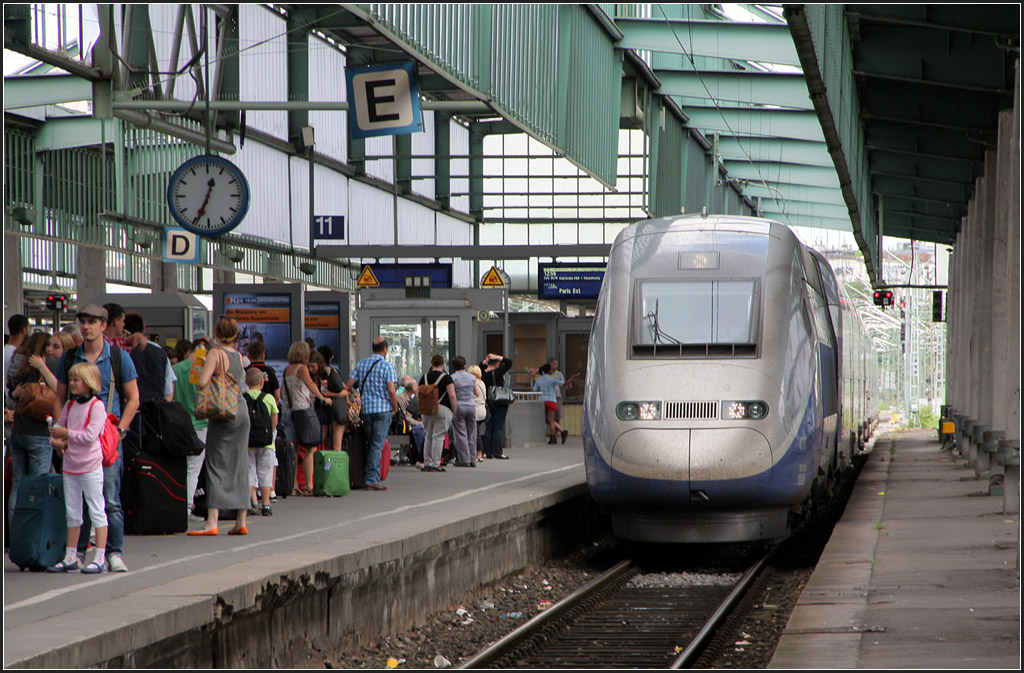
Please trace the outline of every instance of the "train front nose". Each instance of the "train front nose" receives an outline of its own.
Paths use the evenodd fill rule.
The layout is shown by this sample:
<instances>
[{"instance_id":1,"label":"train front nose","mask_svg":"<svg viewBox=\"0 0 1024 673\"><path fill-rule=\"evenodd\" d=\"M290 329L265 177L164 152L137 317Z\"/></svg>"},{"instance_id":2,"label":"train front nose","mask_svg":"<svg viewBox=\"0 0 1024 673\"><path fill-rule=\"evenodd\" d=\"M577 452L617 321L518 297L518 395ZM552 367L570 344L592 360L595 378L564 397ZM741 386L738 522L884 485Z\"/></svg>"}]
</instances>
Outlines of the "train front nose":
<instances>
[{"instance_id":1,"label":"train front nose","mask_svg":"<svg viewBox=\"0 0 1024 673\"><path fill-rule=\"evenodd\" d=\"M768 440L759 432L746 428L686 429L642 429L628 430L619 436L611 450L609 468L613 475L615 499L624 504L666 506L670 507L737 506L753 503L767 491L771 480L772 454Z\"/></svg>"}]
</instances>

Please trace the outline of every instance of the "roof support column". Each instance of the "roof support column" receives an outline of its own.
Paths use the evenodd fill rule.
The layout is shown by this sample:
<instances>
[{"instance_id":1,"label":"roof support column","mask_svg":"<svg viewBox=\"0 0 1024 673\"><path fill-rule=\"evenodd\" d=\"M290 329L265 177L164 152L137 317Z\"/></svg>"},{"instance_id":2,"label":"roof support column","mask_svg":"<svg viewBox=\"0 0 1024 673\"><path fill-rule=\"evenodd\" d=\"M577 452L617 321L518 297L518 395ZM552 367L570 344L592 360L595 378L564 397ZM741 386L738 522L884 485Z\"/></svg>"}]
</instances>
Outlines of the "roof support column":
<instances>
[{"instance_id":1,"label":"roof support column","mask_svg":"<svg viewBox=\"0 0 1024 673\"><path fill-rule=\"evenodd\" d=\"M288 100L293 101L309 101L309 63L308 32L302 27L308 23L308 12L301 10L289 12L287 20L287 82ZM309 110L288 110L288 141L301 153L307 152L302 140L302 127L309 125Z\"/></svg>"},{"instance_id":2,"label":"roof support column","mask_svg":"<svg viewBox=\"0 0 1024 673\"><path fill-rule=\"evenodd\" d=\"M480 223L483 219L483 184L484 162L484 139L486 134L482 125L471 122L469 132L469 199L470 203L469 208L470 214Z\"/></svg>"},{"instance_id":3,"label":"roof support column","mask_svg":"<svg viewBox=\"0 0 1024 673\"><path fill-rule=\"evenodd\" d=\"M451 168L450 115L437 110L434 114L434 138L435 142L434 153L435 198L445 211L450 208L451 188Z\"/></svg>"},{"instance_id":4,"label":"roof support column","mask_svg":"<svg viewBox=\"0 0 1024 673\"><path fill-rule=\"evenodd\" d=\"M353 138L351 131L351 123L346 123L346 129L348 154L347 161L357 175L366 175L366 165L365 140L361 138ZM348 49L346 56L346 68L356 68L372 64L372 52L366 49L353 46ZM350 109L346 115L355 114L355 109Z\"/></svg>"},{"instance_id":5,"label":"roof support column","mask_svg":"<svg viewBox=\"0 0 1024 673\"><path fill-rule=\"evenodd\" d=\"M978 179L977 184L975 208L979 211L978 227L975 231L977 252L977 272L973 277L972 290L975 295L972 349L972 382L976 399L975 409L977 422L972 439L977 447L978 458L975 470L978 478L989 478L991 474L991 455L985 446L985 435L992 430L992 410L993 404L991 375L993 370L991 333L995 325L991 302L993 281L993 240L995 236L996 170L996 152L992 150L985 152L985 176Z\"/></svg>"}]
</instances>

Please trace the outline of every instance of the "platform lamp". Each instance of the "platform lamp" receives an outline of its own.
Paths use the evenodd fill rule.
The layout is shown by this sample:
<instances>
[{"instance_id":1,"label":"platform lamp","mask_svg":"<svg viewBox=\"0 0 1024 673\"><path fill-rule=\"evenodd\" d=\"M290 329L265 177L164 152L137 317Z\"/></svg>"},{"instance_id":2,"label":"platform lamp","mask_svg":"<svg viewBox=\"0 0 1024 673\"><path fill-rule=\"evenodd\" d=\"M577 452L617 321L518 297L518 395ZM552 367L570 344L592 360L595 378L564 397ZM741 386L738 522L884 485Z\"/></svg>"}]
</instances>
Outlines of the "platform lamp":
<instances>
[{"instance_id":1,"label":"platform lamp","mask_svg":"<svg viewBox=\"0 0 1024 673\"><path fill-rule=\"evenodd\" d=\"M313 126L303 126L301 129L301 137L303 145L306 149L309 161L309 204L309 250L312 257L316 257L316 252L314 244L315 223L314 206L314 157L315 135Z\"/></svg>"}]
</instances>

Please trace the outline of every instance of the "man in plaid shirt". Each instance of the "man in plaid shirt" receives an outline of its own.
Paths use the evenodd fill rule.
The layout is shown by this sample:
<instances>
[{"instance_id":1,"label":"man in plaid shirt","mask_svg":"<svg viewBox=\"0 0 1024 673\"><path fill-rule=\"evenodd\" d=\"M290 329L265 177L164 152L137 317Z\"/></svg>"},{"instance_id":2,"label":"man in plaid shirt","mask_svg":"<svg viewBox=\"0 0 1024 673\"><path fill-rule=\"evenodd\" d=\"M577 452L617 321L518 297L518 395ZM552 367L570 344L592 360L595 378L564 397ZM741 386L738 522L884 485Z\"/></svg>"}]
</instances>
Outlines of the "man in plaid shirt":
<instances>
[{"instance_id":1,"label":"man in plaid shirt","mask_svg":"<svg viewBox=\"0 0 1024 673\"><path fill-rule=\"evenodd\" d=\"M381 456L393 415L397 412L398 404L396 392L397 374L392 364L385 359L388 352L388 342L383 338L378 338L373 341L371 356L362 360L356 365L346 386L349 390L357 388L361 396L364 428L368 444L368 452L365 473L366 490L388 490L381 482L380 468Z\"/></svg>"}]
</instances>

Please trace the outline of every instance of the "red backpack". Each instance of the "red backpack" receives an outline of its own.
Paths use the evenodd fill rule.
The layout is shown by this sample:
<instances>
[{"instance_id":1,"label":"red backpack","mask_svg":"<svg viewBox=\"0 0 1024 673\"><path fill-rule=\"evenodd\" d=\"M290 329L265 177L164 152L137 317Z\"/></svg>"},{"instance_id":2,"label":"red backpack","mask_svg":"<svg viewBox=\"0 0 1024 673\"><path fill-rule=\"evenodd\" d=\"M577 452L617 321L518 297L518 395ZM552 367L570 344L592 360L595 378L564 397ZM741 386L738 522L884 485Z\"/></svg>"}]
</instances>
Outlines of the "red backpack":
<instances>
[{"instance_id":1,"label":"red backpack","mask_svg":"<svg viewBox=\"0 0 1024 673\"><path fill-rule=\"evenodd\" d=\"M112 414L107 414L104 425L99 438L102 449L102 465L105 467L110 467L116 462L118 455L118 446L121 440L117 425L119 419ZM83 429L88 427L94 405L101 400L95 397L90 405L86 420Z\"/></svg>"}]
</instances>

